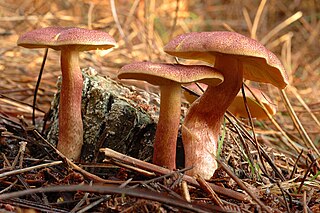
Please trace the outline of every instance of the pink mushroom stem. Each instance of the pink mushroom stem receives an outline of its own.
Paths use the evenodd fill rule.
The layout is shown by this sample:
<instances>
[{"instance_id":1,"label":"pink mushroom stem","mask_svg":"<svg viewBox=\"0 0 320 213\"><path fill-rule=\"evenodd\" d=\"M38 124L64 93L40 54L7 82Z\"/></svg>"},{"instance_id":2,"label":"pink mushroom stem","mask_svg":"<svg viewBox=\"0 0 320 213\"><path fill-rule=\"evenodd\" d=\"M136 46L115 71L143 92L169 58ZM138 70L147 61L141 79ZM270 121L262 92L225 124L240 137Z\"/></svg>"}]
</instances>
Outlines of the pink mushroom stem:
<instances>
[{"instance_id":1,"label":"pink mushroom stem","mask_svg":"<svg viewBox=\"0 0 320 213\"><path fill-rule=\"evenodd\" d=\"M181 89L180 84L172 84L160 86L161 98L160 103L161 103L159 120L158 122L155 139L154 146L153 163L159 165L164 165L170 169L176 169L176 150L177 138L180 120L181 108Z\"/></svg>"},{"instance_id":2,"label":"pink mushroom stem","mask_svg":"<svg viewBox=\"0 0 320 213\"><path fill-rule=\"evenodd\" d=\"M61 59L62 81L60 97L59 112L59 141L57 147L61 152L70 158L74 160L78 160L80 156L83 142L83 126L81 112L81 106L82 90L83 80L81 71L79 65L79 53L77 50L73 50L68 47L68 49L63 49L61 52Z\"/></svg>"},{"instance_id":3,"label":"pink mushroom stem","mask_svg":"<svg viewBox=\"0 0 320 213\"><path fill-rule=\"evenodd\" d=\"M182 126L182 134L185 153L185 167L195 166L194 168L188 172L191 175L201 175L203 178L208 179L212 176L217 167L217 163L214 156L216 155L218 139L219 138L220 128L223 118L225 112L234 99L241 87L243 80L242 64L234 57L230 56L226 56L222 57L216 57L216 59L214 67L224 75L224 82L216 87L209 86L202 96L193 103L190 107L188 113Z\"/></svg>"}]
</instances>

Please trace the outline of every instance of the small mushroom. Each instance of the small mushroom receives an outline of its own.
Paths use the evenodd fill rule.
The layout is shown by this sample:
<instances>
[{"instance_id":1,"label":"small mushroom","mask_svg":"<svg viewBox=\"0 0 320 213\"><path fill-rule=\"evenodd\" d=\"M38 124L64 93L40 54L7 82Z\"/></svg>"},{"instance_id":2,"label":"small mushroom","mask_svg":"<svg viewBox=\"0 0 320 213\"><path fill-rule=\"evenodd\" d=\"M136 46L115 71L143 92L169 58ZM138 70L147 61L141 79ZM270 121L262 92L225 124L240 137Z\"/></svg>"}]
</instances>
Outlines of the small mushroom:
<instances>
[{"instance_id":1,"label":"small mushroom","mask_svg":"<svg viewBox=\"0 0 320 213\"><path fill-rule=\"evenodd\" d=\"M116 43L112 37L107 33L100 31L69 27L46 27L48 28L37 29L26 33L20 36L17 42L18 45L28 48L50 48L61 51L61 63L62 79L59 108L59 139L57 147L66 157L75 160L79 159L83 142L83 127L81 113L81 107L82 87L83 83L82 74L79 65L79 52L89 50L104 49L108 49L116 46Z\"/></svg>"},{"instance_id":2,"label":"small mushroom","mask_svg":"<svg viewBox=\"0 0 320 213\"><path fill-rule=\"evenodd\" d=\"M264 119L268 118L267 114L266 113L263 109L263 108L256 99L257 98L264 106L267 110L270 115L274 115L276 112L276 108L269 97L264 93L260 90L256 88L250 87L250 92L245 86L244 91L245 89L245 95L248 107L252 118ZM228 108L228 111L235 115L235 116L244 118L248 118L248 114L245 106L244 99L241 89L240 91L235 98L232 103Z\"/></svg>"},{"instance_id":3,"label":"small mushroom","mask_svg":"<svg viewBox=\"0 0 320 213\"><path fill-rule=\"evenodd\" d=\"M257 98L264 106L267 110L270 115L274 115L276 112L276 108L269 97L265 93L258 89L253 87L249 87L250 89L249 91L245 86L244 88L248 107L252 118L264 119L269 118L263 108L256 99ZM228 111L237 117L248 118L248 116L245 105L243 95L241 89L228 108ZM194 83L183 87L187 88L182 92L186 100L191 104L198 98L202 95L204 91L208 86L202 83L198 83L199 86ZM201 88L200 90L199 85Z\"/></svg>"},{"instance_id":4,"label":"small mushroom","mask_svg":"<svg viewBox=\"0 0 320 213\"><path fill-rule=\"evenodd\" d=\"M180 120L181 108L181 84L185 84L197 81L203 82L211 86L215 86L219 84L224 80L220 73L216 72L214 68L206 66L189 66L174 64L168 64L145 62L136 62L123 66L118 73L118 79L133 79L146 81L154 85L160 86L160 91L161 95L160 102L160 112L154 144L153 163L172 169L176 169L176 143Z\"/></svg>"},{"instance_id":5,"label":"small mushroom","mask_svg":"<svg viewBox=\"0 0 320 213\"><path fill-rule=\"evenodd\" d=\"M217 167L217 163L214 156L216 152L221 123L225 112L233 101L242 86L243 78L259 82L270 83L279 88L285 88L288 83L287 75L283 66L276 56L257 41L234 32L194 32L185 34L178 36L169 42L164 48L165 52L176 57L191 59L201 60L211 64L224 76L224 82L216 87L209 86L202 96L194 102L189 109L182 127L182 135L185 152L185 167L193 166L192 170L188 171L189 175L200 174L204 179L209 179L213 174Z\"/></svg>"}]
</instances>

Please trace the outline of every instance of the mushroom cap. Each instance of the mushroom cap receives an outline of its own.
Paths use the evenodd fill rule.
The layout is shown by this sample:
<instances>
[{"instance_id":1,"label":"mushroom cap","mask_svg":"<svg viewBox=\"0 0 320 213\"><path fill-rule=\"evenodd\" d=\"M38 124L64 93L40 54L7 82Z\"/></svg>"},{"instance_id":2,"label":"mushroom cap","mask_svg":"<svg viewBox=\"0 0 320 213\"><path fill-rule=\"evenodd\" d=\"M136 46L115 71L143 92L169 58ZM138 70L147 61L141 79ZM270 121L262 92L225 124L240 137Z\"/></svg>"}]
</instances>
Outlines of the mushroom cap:
<instances>
[{"instance_id":1,"label":"mushroom cap","mask_svg":"<svg viewBox=\"0 0 320 213\"><path fill-rule=\"evenodd\" d=\"M263 119L268 118L267 114L266 113L263 109L261 105L257 102L255 96L259 99L261 103L265 106L268 112L273 116L276 112L276 108L274 104L273 104L268 96L260 90L255 88L249 87L252 92L252 93L246 88L245 87L245 92L247 103L248 106L252 117L254 118ZM231 113L238 117L248 118L248 114L247 114L243 98L242 92L240 89L240 91L228 109ZM253 92L254 96L252 94Z\"/></svg>"},{"instance_id":2,"label":"mushroom cap","mask_svg":"<svg viewBox=\"0 0 320 213\"><path fill-rule=\"evenodd\" d=\"M169 64L162 63L142 62L134 62L126 65L121 68L118 74L118 79L130 79L141 80L146 81L154 85L166 85L174 83L185 84L197 81L213 86L216 86L223 82L224 79L222 75L213 68L208 66L200 65L191 65Z\"/></svg>"},{"instance_id":3,"label":"mushroom cap","mask_svg":"<svg viewBox=\"0 0 320 213\"><path fill-rule=\"evenodd\" d=\"M20 36L17 42L18 45L28 48L51 48L56 50L60 50L67 47L73 46L74 49L81 51L101 49L108 49L116 46L117 45L115 41L108 33L102 31L83 29L85 28L65 27L48 27L34 30L26 33Z\"/></svg>"},{"instance_id":4,"label":"mushroom cap","mask_svg":"<svg viewBox=\"0 0 320 213\"><path fill-rule=\"evenodd\" d=\"M244 74L244 78L255 81L273 84L275 86L284 89L288 83L288 78L285 70L279 59L270 51L257 41L237 33L234 32L219 31L215 32L193 32L181 35L176 37L163 47L165 52L171 55L187 59L195 59L204 61L213 64L216 58L217 57L225 55L234 55L242 63Z\"/></svg>"}]
</instances>

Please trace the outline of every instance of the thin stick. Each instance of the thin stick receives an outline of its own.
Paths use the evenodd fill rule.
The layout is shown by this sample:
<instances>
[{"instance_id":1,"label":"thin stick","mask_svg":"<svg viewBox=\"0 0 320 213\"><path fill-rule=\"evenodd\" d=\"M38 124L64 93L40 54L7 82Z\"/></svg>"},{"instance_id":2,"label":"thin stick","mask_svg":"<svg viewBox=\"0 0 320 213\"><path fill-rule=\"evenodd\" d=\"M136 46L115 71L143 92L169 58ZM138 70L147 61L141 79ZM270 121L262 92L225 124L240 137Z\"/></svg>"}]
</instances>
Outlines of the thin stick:
<instances>
[{"instance_id":1,"label":"thin stick","mask_svg":"<svg viewBox=\"0 0 320 213\"><path fill-rule=\"evenodd\" d=\"M298 163L302 155L303 151L304 150L302 150L295 161L293 168L290 175L289 180L292 179L297 169L298 165Z\"/></svg>"},{"instance_id":2,"label":"thin stick","mask_svg":"<svg viewBox=\"0 0 320 213\"><path fill-rule=\"evenodd\" d=\"M111 198L111 195L106 195L96 201L93 202L88 205L80 210L77 211L77 213L83 213L87 212L92 208L105 201Z\"/></svg>"},{"instance_id":3,"label":"thin stick","mask_svg":"<svg viewBox=\"0 0 320 213\"><path fill-rule=\"evenodd\" d=\"M279 181L276 181L276 183L280 190L284 199L285 204L287 209L287 212L291 212L289 204L288 204L286 196L285 197L285 192L281 185ZM289 197L290 201L291 205L292 203L292 199L289 193L286 193Z\"/></svg>"},{"instance_id":4,"label":"thin stick","mask_svg":"<svg viewBox=\"0 0 320 213\"><path fill-rule=\"evenodd\" d=\"M249 121L253 135L253 139L255 143L254 144L258 152L258 155L260 159L260 161L262 165L263 170L262 170L266 176L270 176L267 174L267 170L263 159L261 153L258 141L256 135L254 126L250 110L247 103L247 100L244 87L244 83L243 83L241 88L246 111L248 115ZM251 89L250 92L252 93Z\"/></svg>"},{"instance_id":5,"label":"thin stick","mask_svg":"<svg viewBox=\"0 0 320 213\"><path fill-rule=\"evenodd\" d=\"M0 195L0 200L5 200L38 193L66 192L71 192L80 191L92 193L109 194L117 194L128 195L134 197L156 201L169 205L170 205L184 209L194 212L199 212L203 213L212 212L220 212L221 208L214 206L199 206L196 204L189 203L182 199L172 199L173 197L168 195L164 193L154 192L141 189L124 188L120 188L115 186L95 185L89 186L91 185L59 185L57 186L53 186L43 187L13 192Z\"/></svg>"},{"instance_id":6,"label":"thin stick","mask_svg":"<svg viewBox=\"0 0 320 213\"><path fill-rule=\"evenodd\" d=\"M99 152L104 152L107 157L113 158L118 160L138 167L146 170L155 172L156 173L164 175L173 172L170 170L165 168L149 163L133 158L117 152L108 148L102 148ZM247 201L247 196L229 189L212 184L209 184L215 192L239 200L243 201ZM200 187L199 186L199 185L195 179L196 178L194 178L190 176L184 175L183 180L194 186Z\"/></svg>"},{"instance_id":7,"label":"thin stick","mask_svg":"<svg viewBox=\"0 0 320 213\"><path fill-rule=\"evenodd\" d=\"M273 124L281 133L288 141L288 142L284 140L283 141L287 146L292 148L298 153L302 152L301 151L301 150L295 143L286 133L277 122L268 111L262 102L252 93L256 100L260 105L267 115L269 119ZM250 90L251 89L246 86L248 90L249 89Z\"/></svg>"},{"instance_id":8,"label":"thin stick","mask_svg":"<svg viewBox=\"0 0 320 213\"><path fill-rule=\"evenodd\" d=\"M128 165L117 161L111 160L111 163L119 166L122 167L129 169L133 171L135 171L143 175L148 176L155 176L155 173L151 172L138 168L134 166Z\"/></svg>"},{"instance_id":9,"label":"thin stick","mask_svg":"<svg viewBox=\"0 0 320 213\"><path fill-rule=\"evenodd\" d=\"M215 204L219 206L223 209L224 209L224 207L223 203L216 193L213 190L205 180L199 175L197 175L196 178L197 182L198 182L202 189L208 193L211 199Z\"/></svg>"},{"instance_id":10,"label":"thin stick","mask_svg":"<svg viewBox=\"0 0 320 213\"><path fill-rule=\"evenodd\" d=\"M302 180L298 189L297 194L299 194L306 179L310 171L313 166L317 161L318 160L314 160L308 168L307 171L306 171L304 176Z\"/></svg>"},{"instance_id":11,"label":"thin stick","mask_svg":"<svg viewBox=\"0 0 320 213\"><path fill-rule=\"evenodd\" d=\"M264 150L261 146L262 145L258 144L259 147L262 152L262 154L264 158L272 168L278 177L283 181L285 181L285 179L281 172L273 162L270 157ZM240 129L248 139L253 145L255 145L251 135L248 132L242 125L236 125L227 115L226 117L231 124L233 125L237 132L240 137L241 141L243 141L244 140L240 132ZM230 113L227 113L238 123L240 123L240 121ZM250 154L248 157L252 158ZM243 144L245 144L244 141ZM268 178L272 179L269 177L268 177Z\"/></svg>"},{"instance_id":12,"label":"thin stick","mask_svg":"<svg viewBox=\"0 0 320 213\"><path fill-rule=\"evenodd\" d=\"M308 209L306 200L307 200L306 190L305 192L304 190L303 195L303 213L308 213Z\"/></svg>"},{"instance_id":13,"label":"thin stick","mask_svg":"<svg viewBox=\"0 0 320 213\"><path fill-rule=\"evenodd\" d=\"M35 117L36 101L37 95L41 80L41 79L43 72L47 57L48 53L48 48L45 49L45 54L44 54L42 63L38 77L34 92L33 102L32 109L33 109L32 114L32 124L35 125Z\"/></svg>"},{"instance_id":14,"label":"thin stick","mask_svg":"<svg viewBox=\"0 0 320 213\"><path fill-rule=\"evenodd\" d=\"M64 162L61 161L54 161L54 162L42 164L38 165L25 168L21 169L13 170L14 171L5 172L1 174L0 173L0 178L6 177L11 175L15 175L27 172L33 170L42 168L47 167L48 167L61 164Z\"/></svg>"},{"instance_id":15,"label":"thin stick","mask_svg":"<svg viewBox=\"0 0 320 213\"><path fill-rule=\"evenodd\" d=\"M269 213L273 212L266 206L265 206L263 202L259 199L256 196L252 190L248 189L242 181L235 175L230 170L227 165L218 159L216 159L217 161L226 173L238 184L240 188L247 192L250 197L263 209L267 212Z\"/></svg>"},{"instance_id":16,"label":"thin stick","mask_svg":"<svg viewBox=\"0 0 320 213\"><path fill-rule=\"evenodd\" d=\"M20 146L19 151L19 156L20 154L19 159L20 157L19 162L19 168L22 169L23 165L24 154L25 154L27 142L23 141L19 142Z\"/></svg>"},{"instance_id":17,"label":"thin stick","mask_svg":"<svg viewBox=\"0 0 320 213\"><path fill-rule=\"evenodd\" d=\"M77 165L72 162L71 160L66 157L51 144L46 140L35 130L33 130L33 132L55 151L67 164L77 171L81 173L88 178L94 181L95 182L101 183L105 183L116 184L123 183L123 181L106 180L89 172L86 171Z\"/></svg>"},{"instance_id":18,"label":"thin stick","mask_svg":"<svg viewBox=\"0 0 320 213\"><path fill-rule=\"evenodd\" d=\"M186 201L191 202L191 199L190 194L188 188L187 182L186 181L182 181L181 183L181 187L183 196L186 200Z\"/></svg>"}]
</instances>

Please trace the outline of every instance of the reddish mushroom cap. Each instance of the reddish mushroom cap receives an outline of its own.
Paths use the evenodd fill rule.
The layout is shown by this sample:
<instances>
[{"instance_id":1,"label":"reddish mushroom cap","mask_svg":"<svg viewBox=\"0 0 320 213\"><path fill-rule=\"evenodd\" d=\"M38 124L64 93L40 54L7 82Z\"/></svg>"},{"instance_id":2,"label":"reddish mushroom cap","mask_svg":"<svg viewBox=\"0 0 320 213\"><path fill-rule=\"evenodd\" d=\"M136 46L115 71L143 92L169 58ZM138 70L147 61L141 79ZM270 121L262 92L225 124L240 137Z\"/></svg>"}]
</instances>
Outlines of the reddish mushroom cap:
<instances>
[{"instance_id":1,"label":"reddish mushroom cap","mask_svg":"<svg viewBox=\"0 0 320 213\"><path fill-rule=\"evenodd\" d=\"M66 27L48 27L34 30L26 33L20 36L17 42L18 45L28 48L51 48L56 50L60 50L66 46L72 45L76 49L80 51L102 49L108 49L116 46L115 40L107 33L102 31L83 29L84 28Z\"/></svg>"},{"instance_id":2,"label":"reddish mushroom cap","mask_svg":"<svg viewBox=\"0 0 320 213\"><path fill-rule=\"evenodd\" d=\"M223 54L234 55L242 63L244 74L244 78L255 81L267 83L270 83L279 88L285 88L288 83L288 78L285 70L282 64L276 56L257 41L237 33L220 31L221 32L194 32L185 34L178 36L172 40L164 47L164 51L169 54L178 57L189 59L196 59L205 61L214 65L215 57L225 55Z\"/></svg>"},{"instance_id":3,"label":"reddish mushroom cap","mask_svg":"<svg viewBox=\"0 0 320 213\"><path fill-rule=\"evenodd\" d=\"M130 79L143 80L148 82L154 85L162 85L171 84L174 82L182 84L190 83L196 81L208 84L209 85L215 86L223 82L223 76L213 68L208 66L200 65L190 65L168 64L161 63L141 62L136 62L124 66L119 70L118 77L120 79Z\"/></svg>"}]
</instances>

